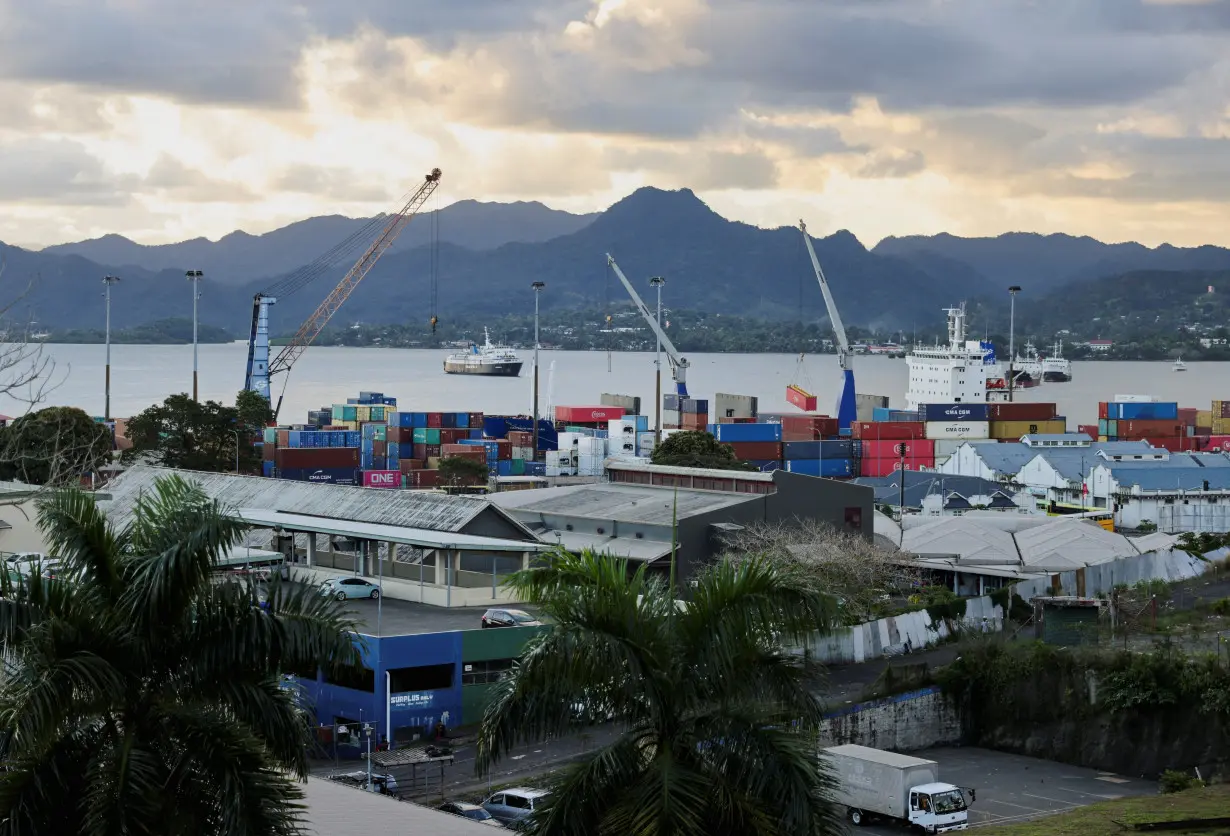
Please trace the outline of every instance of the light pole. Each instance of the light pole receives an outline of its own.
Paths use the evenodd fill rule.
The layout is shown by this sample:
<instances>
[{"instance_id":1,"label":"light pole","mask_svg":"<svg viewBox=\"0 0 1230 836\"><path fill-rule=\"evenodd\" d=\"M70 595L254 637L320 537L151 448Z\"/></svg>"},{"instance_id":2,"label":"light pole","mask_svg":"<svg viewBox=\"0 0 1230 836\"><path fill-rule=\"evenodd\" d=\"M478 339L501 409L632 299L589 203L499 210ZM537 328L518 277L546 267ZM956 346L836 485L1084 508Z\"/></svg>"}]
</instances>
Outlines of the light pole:
<instances>
[{"instance_id":1,"label":"light pole","mask_svg":"<svg viewBox=\"0 0 1230 836\"><path fill-rule=\"evenodd\" d=\"M661 443L661 415L663 406L662 402L661 379L661 338L657 335L656 342L655 364L656 372L655 399L655 447ZM656 276L649 279L651 286L656 287L657 297L657 307L656 316L659 330L662 322L662 309L661 292L666 280L662 277Z\"/></svg>"},{"instance_id":2,"label":"light pole","mask_svg":"<svg viewBox=\"0 0 1230 836\"><path fill-rule=\"evenodd\" d=\"M199 401L198 394L198 301L200 297L199 284L204 274L199 270L190 270L185 272L186 279L192 284L193 296L193 401Z\"/></svg>"},{"instance_id":3,"label":"light pole","mask_svg":"<svg viewBox=\"0 0 1230 836\"><path fill-rule=\"evenodd\" d=\"M121 280L117 277L112 275L103 276L105 304L105 344L106 348L105 371L105 393L104 420L110 420L111 364L110 359L110 318L111 296L111 286Z\"/></svg>"},{"instance_id":4,"label":"light pole","mask_svg":"<svg viewBox=\"0 0 1230 836\"><path fill-rule=\"evenodd\" d=\"M534 460L537 461L539 448L539 300L541 291L545 288L545 283L541 281L534 281L531 286L535 296L534 331L533 391L533 410Z\"/></svg>"},{"instance_id":5,"label":"light pole","mask_svg":"<svg viewBox=\"0 0 1230 836\"><path fill-rule=\"evenodd\" d=\"M237 429L229 431L235 436L235 473L239 475L240 469L240 430Z\"/></svg>"},{"instance_id":6,"label":"light pole","mask_svg":"<svg viewBox=\"0 0 1230 836\"><path fill-rule=\"evenodd\" d=\"M1015 380L1014 371L1015 354L1014 339L1015 303L1015 296L1022 289L1018 286L1014 285L1009 287L1010 301L1010 343L1009 350L1010 354L1009 367L1009 401L1013 400Z\"/></svg>"}]
</instances>

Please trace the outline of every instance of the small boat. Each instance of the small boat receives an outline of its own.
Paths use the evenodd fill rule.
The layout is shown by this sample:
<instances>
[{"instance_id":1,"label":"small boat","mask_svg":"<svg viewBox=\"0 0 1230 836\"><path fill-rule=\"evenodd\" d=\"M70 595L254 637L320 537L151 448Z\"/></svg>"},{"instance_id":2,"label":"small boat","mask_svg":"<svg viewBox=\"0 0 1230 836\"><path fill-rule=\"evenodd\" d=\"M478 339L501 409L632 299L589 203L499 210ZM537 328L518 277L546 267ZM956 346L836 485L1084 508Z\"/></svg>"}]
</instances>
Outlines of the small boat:
<instances>
[{"instance_id":1,"label":"small boat","mask_svg":"<svg viewBox=\"0 0 1230 836\"><path fill-rule=\"evenodd\" d=\"M519 376L523 365L518 355L510 347L493 345L490 340L488 330L484 328L485 343L481 346L472 343L468 351L449 355L444 361L444 373L514 377Z\"/></svg>"},{"instance_id":2,"label":"small boat","mask_svg":"<svg viewBox=\"0 0 1230 836\"><path fill-rule=\"evenodd\" d=\"M1183 359L1179 358L1174 361L1172 367L1172 371L1177 372L1183 372L1187 370L1186 364L1181 360Z\"/></svg>"}]
</instances>

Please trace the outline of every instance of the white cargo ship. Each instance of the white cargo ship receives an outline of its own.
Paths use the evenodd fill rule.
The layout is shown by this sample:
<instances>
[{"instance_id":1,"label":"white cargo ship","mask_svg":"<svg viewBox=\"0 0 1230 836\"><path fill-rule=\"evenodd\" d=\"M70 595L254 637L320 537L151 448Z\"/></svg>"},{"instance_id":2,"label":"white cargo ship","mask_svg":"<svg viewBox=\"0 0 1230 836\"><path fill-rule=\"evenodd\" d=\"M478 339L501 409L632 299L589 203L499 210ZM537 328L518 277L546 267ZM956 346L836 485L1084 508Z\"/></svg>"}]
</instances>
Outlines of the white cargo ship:
<instances>
[{"instance_id":1,"label":"white cargo ship","mask_svg":"<svg viewBox=\"0 0 1230 836\"><path fill-rule=\"evenodd\" d=\"M996 359L993 345L987 342L966 339L966 312L963 306L946 309L948 324L948 345L915 345L905 359L910 370L906 395L906 409L913 410L924 404L977 404L1006 402L1009 396L1004 371Z\"/></svg>"},{"instance_id":2,"label":"white cargo ship","mask_svg":"<svg viewBox=\"0 0 1230 836\"><path fill-rule=\"evenodd\" d=\"M1047 382L1067 382L1072 380L1072 372L1071 361L1062 357L1062 340L1056 340L1050 355L1042 359L1043 380Z\"/></svg>"},{"instance_id":3,"label":"white cargo ship","mask_svg":"<svg viewBox=\"0 0 1230 836\"><path fill-rule=\"evenodd\" d=\"M468 351L449 355L444 361L444 372L451 374L461 374L515 377L520 375L523 363L515 351L505 346L496 346L491 343L488 331L484 328L484 343L481 347L472 343Z\"/></svg>"}]
</instances>

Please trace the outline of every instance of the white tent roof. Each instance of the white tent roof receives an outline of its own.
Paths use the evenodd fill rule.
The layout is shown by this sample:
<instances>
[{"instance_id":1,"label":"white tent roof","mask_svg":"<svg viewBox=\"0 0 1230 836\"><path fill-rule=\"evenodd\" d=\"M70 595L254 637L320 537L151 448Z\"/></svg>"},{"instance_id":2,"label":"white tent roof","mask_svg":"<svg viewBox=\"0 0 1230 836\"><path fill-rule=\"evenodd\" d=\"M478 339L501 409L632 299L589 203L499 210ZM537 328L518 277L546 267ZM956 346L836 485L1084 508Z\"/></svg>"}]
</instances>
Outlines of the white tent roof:
<instances>
[{"instance_id":1,"label":"white tent roof","mask_svg":"<svg viewBox=\"0 0 1230 836\"><path fill-rule=\"evenodd\" d=\"M922 557L956 557L960 563L987 564L1019 564L1020 558L1011 534L975 520L969 520L962 517L940 518L929 524L906 530L902 549Z\"/></svg>"},{"instance_id":2,"label":"white tent roof","mask_svg":"<svg viewBox=\"0 0 1230 836\"><path fill-rule=\"evenodd\" d=\"M1018 532L1014 537L1025 565L1032 567L1062 566L1062 571L1103 563L1122 557L1133 556L1139 553L1125 536L1105 530L1095 523L1085 520L1058 518L1048 524Z\"/></svg>"}]
</instances>

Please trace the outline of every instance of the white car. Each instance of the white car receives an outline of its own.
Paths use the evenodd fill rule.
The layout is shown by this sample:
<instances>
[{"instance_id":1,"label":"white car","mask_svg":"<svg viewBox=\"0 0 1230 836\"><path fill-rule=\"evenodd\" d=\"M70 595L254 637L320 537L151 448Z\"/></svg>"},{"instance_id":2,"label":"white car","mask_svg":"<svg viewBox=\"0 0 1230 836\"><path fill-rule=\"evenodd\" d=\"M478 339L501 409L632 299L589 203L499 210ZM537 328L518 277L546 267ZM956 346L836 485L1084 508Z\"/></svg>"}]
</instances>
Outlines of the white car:
<instances>
[{"instance_id":1,"label":"white car","mask_svg":"<svg viewBox=\"0 0 1230 836\"><path fill-rule=\"evenodd\" d=\"M541 806L541 800L549 794L544 790L529 788L511 788L493 794L480 805L496 819L507 826L527 817Z\"/></svg>"},{"instance_id":2,"label":"white car","mask_svg":"<svg viewBox=\"0 0 1230 836\"><path fill-rule=\"evenodd\" d=\"M319 590L321 595L325 597L332 597L339 601L359 598L378 599L381 595L380 586L364 578L356 577L330 579L322 583Z\"/></svg>"}]
</instances>

